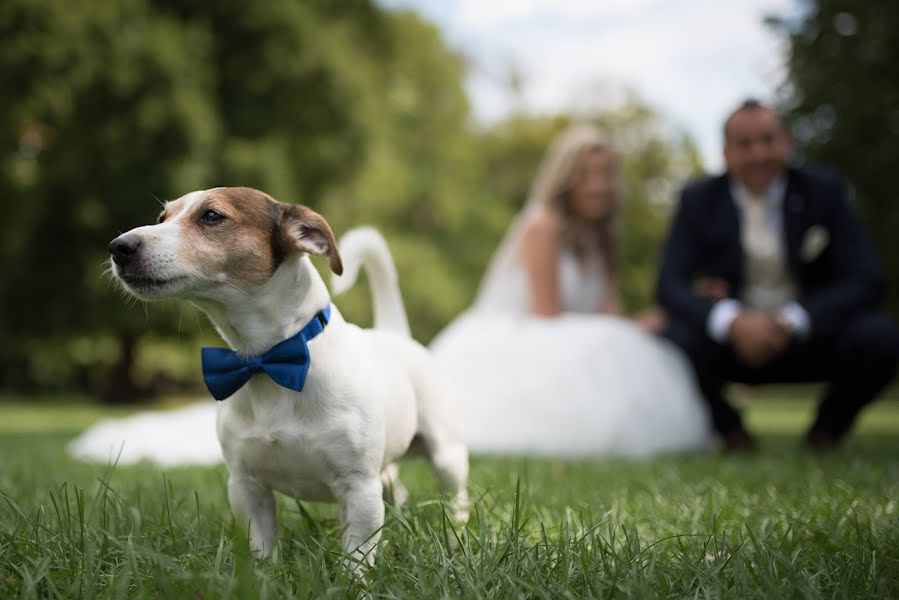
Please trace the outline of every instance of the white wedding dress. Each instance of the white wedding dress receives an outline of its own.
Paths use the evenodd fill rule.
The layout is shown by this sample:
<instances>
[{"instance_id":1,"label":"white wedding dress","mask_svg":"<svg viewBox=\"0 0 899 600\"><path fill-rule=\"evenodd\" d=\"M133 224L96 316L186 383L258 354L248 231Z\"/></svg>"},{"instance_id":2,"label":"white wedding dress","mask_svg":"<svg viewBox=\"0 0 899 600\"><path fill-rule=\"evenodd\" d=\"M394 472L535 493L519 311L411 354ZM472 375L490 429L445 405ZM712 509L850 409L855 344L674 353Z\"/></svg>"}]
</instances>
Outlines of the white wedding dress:
<instances>
[{"instance_id":1,"label":"white wedding dress","mask_svg":"<svg viewBox=\"0 0 899 600\"><path fill-rule=\"evenodd\" d=\"M457 390L463 408L466 439L473 453L525 454L555 456L640 456L663 452L703 449L710 446L711 432L707 414L686 359L672 343L646 333L624 318L594 313L605 293L599 268L584 269L570 253L560 255L559 285L564 311L559 317L544 318L531 315L525 269L518 254L524 215L512 228L498 251L473 307L450 324L432 343L432 353Z\"/></svg>"},{"instance_id":2,"label":"white wedding dress","mask_svg":"<svg viewBox=\"0 0 899 600\"><path fill-rule=\"evenodd\" d=\"M87 461L114 464L133 464L142 461L149 461L167 467L197 465L212 465L224 462L216 431L216 419L217 403L210 397L205 400L179 409L141 412L129 417L108 419L91 426L69 444L68 449L72 456Z\"/></svg>"}]
</instances>

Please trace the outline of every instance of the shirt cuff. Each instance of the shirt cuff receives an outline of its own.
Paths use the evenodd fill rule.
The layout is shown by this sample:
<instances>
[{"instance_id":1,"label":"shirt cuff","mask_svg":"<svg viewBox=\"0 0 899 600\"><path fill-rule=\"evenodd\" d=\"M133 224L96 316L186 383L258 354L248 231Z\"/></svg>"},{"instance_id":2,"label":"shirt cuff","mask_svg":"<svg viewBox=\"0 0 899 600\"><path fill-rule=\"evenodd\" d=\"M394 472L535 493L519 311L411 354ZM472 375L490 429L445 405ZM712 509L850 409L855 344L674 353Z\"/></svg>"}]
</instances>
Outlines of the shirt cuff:
<instances>
[{"instance_id":1,"label":"shirt cuff","mask_svg":"<svg viewBox=\"0 0 899 600\"><path fill-rule=\"evenodd\" d=\"M803 340L808 338L811 328L810 318L807 311L797 302L791 302L785 306L779 311L778 315L788 327L792 335Z\"/></svg>"},{"instance_id":2,"label":"shirt cuff","mask_svg":"<svg viewBox=\"0 0 899 600\"><path fill-rule=\"evenodd\" d=\"M732 299L724 299L715 303L707 319L707 331L709 336L715 341L722 344L726 343L729 337L729 330L732 323L741 309L741 305L739 301Z\"/></svg>"}]
</instances>

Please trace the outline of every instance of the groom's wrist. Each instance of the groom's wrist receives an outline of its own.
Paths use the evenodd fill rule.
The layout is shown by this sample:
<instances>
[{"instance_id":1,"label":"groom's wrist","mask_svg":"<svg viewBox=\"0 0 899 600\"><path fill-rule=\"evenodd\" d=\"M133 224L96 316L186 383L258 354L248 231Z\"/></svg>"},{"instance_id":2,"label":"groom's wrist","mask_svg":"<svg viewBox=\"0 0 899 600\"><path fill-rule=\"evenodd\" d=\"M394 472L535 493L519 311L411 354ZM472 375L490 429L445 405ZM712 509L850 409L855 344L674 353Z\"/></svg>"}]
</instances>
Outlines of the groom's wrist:
<instances>
[{"instance_id":1,"label":"groom's wrist","mask_svg":"<svg viewBox=\"0 0 899 600\"><path fill-rule=\"evenodd\" d=\"M717 301L709 314L706 325L707 332L710 338L719 343L724 344L728 341L730 328L742 308L741 303L735 299L730 298Z\"/></svg>"},{"instance_id":2,"label":"groom's wrist","mask_svg":"<svg viewBox=\"0 0 899 600\"><path fill-rule=\"evenodd\" d=\"M807 311L798 302L791 302L779 310L777 314L777 319L793 337L804 340L808 338L811 328L811 322Z\"/></svg>"}]
</instances>

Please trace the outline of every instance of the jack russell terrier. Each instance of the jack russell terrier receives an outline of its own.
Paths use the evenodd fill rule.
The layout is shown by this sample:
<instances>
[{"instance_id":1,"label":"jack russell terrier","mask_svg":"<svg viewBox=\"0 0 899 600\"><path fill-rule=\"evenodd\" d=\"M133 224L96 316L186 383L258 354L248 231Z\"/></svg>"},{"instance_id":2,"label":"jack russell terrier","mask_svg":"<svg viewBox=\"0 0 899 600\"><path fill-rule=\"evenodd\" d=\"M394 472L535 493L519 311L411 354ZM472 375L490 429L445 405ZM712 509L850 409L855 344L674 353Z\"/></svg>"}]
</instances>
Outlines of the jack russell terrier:
<instances>
[{"instance_id":1,"label":"jack russell terrier","mask_svg":"<svg viewBox=\"0 0 899 600\"><path fill-rule=\"evenodd\" d=\"M384 520L383 498L392 497L399 505L407 494L398 481L396 461L411 450L423 452L432 465L442 489L451 495L449 510L454 520L466 521L468 458L457 404L424 347L411 339L393 264L383 238L372 229L356 229L343 238L343 260L326 219L307 207L278 202L263 192L248 188L220 188L193 192L166 204L157 224L135 228L110 242L113 273L130 293L142 299L182 298L204 310L230 349L204 349L204 379L218 401L217 432L229 473L228 494L233 514L249 528L251 548L260 556L270 556L275 542L276 520L274 490L302 500L338 502L342 529L342 549L356 561L355 571L371 564ZM334 280L336 289L351 286L361 265L367 270L374 302L374 329L364 330L343 320L308 255L326 256L335 275L341 275L346 260L348 274Z\"/></svg>"}]
</instances>

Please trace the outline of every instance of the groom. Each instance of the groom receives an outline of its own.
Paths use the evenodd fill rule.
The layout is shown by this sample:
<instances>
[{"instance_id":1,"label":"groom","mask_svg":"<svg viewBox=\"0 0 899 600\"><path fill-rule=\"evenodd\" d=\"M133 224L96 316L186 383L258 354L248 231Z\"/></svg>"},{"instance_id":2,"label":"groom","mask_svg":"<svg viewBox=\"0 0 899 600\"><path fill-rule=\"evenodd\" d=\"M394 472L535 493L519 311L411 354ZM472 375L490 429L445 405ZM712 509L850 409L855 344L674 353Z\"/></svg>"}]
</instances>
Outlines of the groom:
<instances>
[{"instance_id":1,"label":"groom","mask_svg":"<svg viewBox=\"0 0 899 600\"><path fill-rule=\"evenodd\" d=\"M692 182L684 188L664 251L658 284L658 299L671 318L665 335L683 349L691 362L714 425L728 450L751 450L755 446L738 413L721 393L728 380L752 384L783 382L825 381L830 383L804 441L813 451L834 448L849 430L860 411L891 381L899 361L899 334L895 325L876 310L886 287L872 244L851 209L851 190L845 181L831 172L792 165L793 141L776 109L748 99L729 116L724 127L725 174Z\"/></svg>"}]
</instances>

